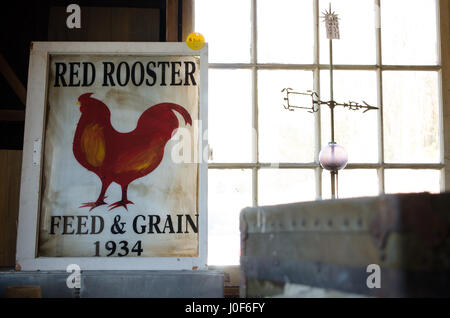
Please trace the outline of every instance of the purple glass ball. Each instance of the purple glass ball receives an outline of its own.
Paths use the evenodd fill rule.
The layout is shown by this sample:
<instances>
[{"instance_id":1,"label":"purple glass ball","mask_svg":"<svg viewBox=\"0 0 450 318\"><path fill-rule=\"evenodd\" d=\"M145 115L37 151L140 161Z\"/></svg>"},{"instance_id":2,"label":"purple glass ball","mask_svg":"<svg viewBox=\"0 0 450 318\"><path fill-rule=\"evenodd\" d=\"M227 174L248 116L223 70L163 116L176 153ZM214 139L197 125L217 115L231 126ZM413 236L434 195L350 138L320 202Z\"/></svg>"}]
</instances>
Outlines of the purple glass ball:
<instances>
[{"instance_id":1,"label":"purple glass ball","mask_svg":"<svg viewBox=\"0 0 450 318\"><path fill-rule=\"evenodd\" d=\"M344 169L347 164L348 160L348 155L345 148L335 143L330 143L320 151L319 156L319 161L322 167L327 170L339 170Z\"/></svg>"}]
</instances>

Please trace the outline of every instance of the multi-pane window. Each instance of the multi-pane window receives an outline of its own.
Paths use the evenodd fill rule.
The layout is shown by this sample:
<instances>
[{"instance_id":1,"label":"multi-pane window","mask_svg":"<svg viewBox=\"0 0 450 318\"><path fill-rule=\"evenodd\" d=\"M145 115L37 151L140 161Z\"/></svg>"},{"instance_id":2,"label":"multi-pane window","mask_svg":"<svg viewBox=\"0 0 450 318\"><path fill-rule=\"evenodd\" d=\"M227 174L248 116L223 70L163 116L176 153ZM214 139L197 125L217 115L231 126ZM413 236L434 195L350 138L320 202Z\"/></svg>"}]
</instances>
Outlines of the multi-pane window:
<instances>
[{"instance_id":1,"label":"multi-pane window","mask_svg":"<svg viewBox=\"0 0 450 318\"><path fill-rule=\"evenodd\" d=\"M335 109L336 141L347 149L350 163L339 175L339 197L371 196L386 193L427 191L440 192L443 162L439 43L438 8L435 0L232 0L223 1L195 0L195 30L202 33L209 44L209 142L212 152L209 164L209 264L239 264L239 212L244 206L275 204L330 198L330 176L318 163L318 153L330 140L330 113L327 106L322 106L321 111L314 114L303 111L288 112L282 106L282 88L289 87L299 91L315 90L322 100L329 100L329 48L321 16L330 3L339 16L341 39L333 41L334 75L334 99L341 102L364 101L381 109L365 113L339 108Z\"/></svg>"}]
</instances>

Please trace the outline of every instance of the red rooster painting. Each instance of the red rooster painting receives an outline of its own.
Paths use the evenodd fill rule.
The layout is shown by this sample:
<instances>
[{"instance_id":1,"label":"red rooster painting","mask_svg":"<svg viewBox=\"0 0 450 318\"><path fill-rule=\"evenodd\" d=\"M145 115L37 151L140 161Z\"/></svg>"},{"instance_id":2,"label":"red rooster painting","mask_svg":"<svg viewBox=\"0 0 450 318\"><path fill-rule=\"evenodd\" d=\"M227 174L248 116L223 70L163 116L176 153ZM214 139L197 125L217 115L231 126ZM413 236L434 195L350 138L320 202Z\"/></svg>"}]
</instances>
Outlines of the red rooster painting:
<instances>
[{"instance_id":1,"label":"red rooster painting","mask_svg":"<svg viewBox=\"0 0 450 318\"><path fill-rule=\"evenodd\" d=\"M121 200L109 205L110 210L120 207L127 209L127 204L133 204L127 197L127 189L129 184L139 178L146 176L159 166L163 158L165 145L171 138L178 127L179 123L174 111L180 113L186 124L192 125L192 119L186 109L179 105L172 103L162 103L152 106L142 113L134 130L127 133L121 133L115 130L110 121L111 113L108 107L101 101L90 96L94 93L87 93L80 96L77 103L80 107L81 114L74 137L73 146L73 152L76 159L83 167L94 173L100 178L102 186L98 199L94 202L83 203L80 208L87 207L91 210L104 204L105 194L111 183L115 182L122 187L122 196Z\"/></svg>"}]
</instances>

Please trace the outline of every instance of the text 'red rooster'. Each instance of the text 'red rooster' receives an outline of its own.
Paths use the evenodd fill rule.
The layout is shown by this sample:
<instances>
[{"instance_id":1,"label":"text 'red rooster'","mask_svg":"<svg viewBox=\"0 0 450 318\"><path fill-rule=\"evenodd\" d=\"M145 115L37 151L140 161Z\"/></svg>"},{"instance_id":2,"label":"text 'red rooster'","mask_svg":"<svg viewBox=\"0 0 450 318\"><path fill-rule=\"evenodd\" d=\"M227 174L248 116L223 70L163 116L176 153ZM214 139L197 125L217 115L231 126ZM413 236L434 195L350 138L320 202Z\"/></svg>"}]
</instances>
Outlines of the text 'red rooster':
<instances>
[{"instance_id":1,"label":"text 'red rooster'","mask_svg":"<svg viewBox=\"0 0 450 318\"><path fill-rule=\"evenodd\" d=\"M80 106L81 116L77 125L73 143L73 153L78 162L84 167L98 176L103 184L98 199L94 202L83 203L81 207L90 207L90 210L105 204L104 200L106 191L111 183L115 182L122 187L122 200L109 205L110 210L121 206L127 209L127 204L133 204L127 197L127 189L129 184L136 179L147 175L157 167L163 159L165 146L179 126L178 120L173 111L179 112L187 124L192 125L192 120L186 109L179 105L172 103L161 103L148 108L140 117L134 130L127 133L121 133L116 131L111 124L110 120L111 114L107 106L101 101L91 97L92 93L87 93L80 96L77 102Z\"/></svg>"}]
</instances>

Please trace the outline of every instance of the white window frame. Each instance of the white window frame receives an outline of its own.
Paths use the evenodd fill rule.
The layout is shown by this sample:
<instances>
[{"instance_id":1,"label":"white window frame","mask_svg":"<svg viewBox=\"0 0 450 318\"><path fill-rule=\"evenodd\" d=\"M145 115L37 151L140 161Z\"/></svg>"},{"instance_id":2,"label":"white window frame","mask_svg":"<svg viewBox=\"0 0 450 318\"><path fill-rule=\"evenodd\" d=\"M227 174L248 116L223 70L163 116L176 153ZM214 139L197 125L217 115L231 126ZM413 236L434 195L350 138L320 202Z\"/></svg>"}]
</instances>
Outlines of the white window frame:
<instances>
[{"instance_id":1,"label":"white window frame","mask_svg":"<svg viewBox=\"0 0 450 318\"><path fill-rule=\"evenodd\" d=\"M444 147L444 144L450 145L450 136L444 135L444 121L447 113L450 121L450 112L447 107L450 96L443 96L443 78L443 57L448 64L448 40L446 44L446 51L439 49L438 65L384 65L382 61L381 28L376 28L376 65L334 65L334 70L358 70L375 71L377 75L377 97L379 110L377 122L378 128L378 163L349 163L345 169L376 169L378 176L378 186L379 194L385 194L385 169L423 169L440 171L441 178L440 187L441 191L450 188L450 169L448 163L450 159L449 147ZM438 163L387 163L384 159L383 99L383 71L433 71L439 73L439 139L440 159ZM320 15L319 0L309 0L313 2L314 30L314 59L313 64L291 64L257 63L257 34L258 30L257 11L257 0L251 0L251 58L249 63L210 63L208 68L217 70L236 69L247 69L252 71L252 126L256 133L252 141L252 162L240 163L228 163L212 162L208 163L208 169L252 169L252 203L254 207L259 204L258 195L258 169L313 169L315 173L315 185L316 199L322 199L322 176L323 170L320 165L318 159L321 148L321 128L320 111L314 114L315 128L315 141L314 162L306 163L292 163L284 162L280 163L260 162L259 157L258 99L258 70L303 70L312 71L314 80L313 88L320 96L320 71L329 69L329 65L320 62L319 37L319 28L323 26L320 22ZM448 29L448 22L443 21L446 17L440 7L448 8L448 3L444 0L437 0L437 17L438 43L445 37L449 38L448 32L442 33ZM376 10L377 18L380 22L381 10ZM446 132L450 131L450 123L445 124ZM381 0L374 0L374 5L380 6ZM280 111L283 111L281 104L280 99ZM448 75L448 65L445 69ZM444 109L444 98L446 102ZM446 30L443 24L447 25ZM446 84L450 81L446 79Z\"/></svg>"}]
</instances>

